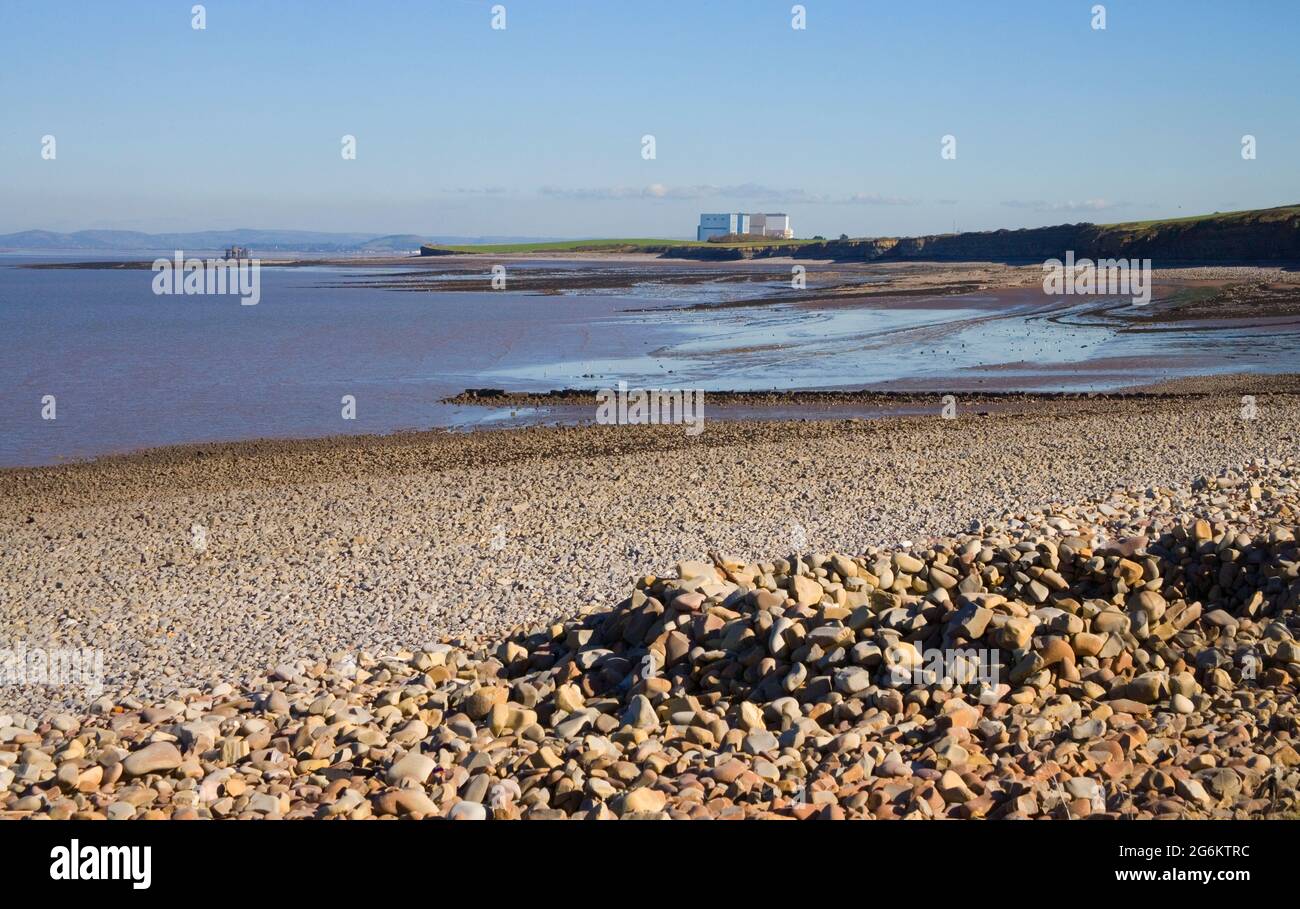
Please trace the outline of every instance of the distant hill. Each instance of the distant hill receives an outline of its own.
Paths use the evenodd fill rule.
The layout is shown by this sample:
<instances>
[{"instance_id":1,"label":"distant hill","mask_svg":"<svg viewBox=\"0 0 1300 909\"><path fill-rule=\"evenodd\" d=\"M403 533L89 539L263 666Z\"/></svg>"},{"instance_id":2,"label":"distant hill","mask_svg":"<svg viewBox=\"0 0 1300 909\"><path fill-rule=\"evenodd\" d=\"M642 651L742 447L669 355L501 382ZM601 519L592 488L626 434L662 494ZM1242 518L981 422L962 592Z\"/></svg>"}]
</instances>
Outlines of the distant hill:
<instances>
[{"instance_id":1,"label":"distant hill","mask_svg":"<svg viewBox=\"0 0 1300 909\"><path fill-rule=\"evenodd\" d=\"M518 237L431 237L407 234L388 235L287 230L236 229L175 233L149 233L121 230L87 230L68 233L32 230L0 235L0 250L122 252L172 250L217 250L233 245L249 247L255 254L281 251L331 253L369 252L384 253L414 252L424 244L431 242L454 244L537 242L538 238Z\"/></svg>"}]
</instances>

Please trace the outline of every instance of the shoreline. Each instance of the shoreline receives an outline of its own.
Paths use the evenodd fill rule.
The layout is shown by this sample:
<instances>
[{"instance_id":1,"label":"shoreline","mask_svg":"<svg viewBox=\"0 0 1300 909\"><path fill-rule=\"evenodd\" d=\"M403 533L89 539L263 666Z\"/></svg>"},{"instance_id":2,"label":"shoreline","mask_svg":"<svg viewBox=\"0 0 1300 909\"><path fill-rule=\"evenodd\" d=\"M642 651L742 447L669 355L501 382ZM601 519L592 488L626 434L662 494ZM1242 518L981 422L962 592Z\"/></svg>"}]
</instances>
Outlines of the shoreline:
<instances>
[{"instance_id":1,"label":"shoreline","mask_svg":"<svg viewBox=\"0 0 1300 909\"><path fill-rule=\"evenodd\" d=\"M834 404L882 407L932 406L946 394L961 394L964 407L1032 405L1039 402L1073 403L1195 397L1256 392L1267 381L1269 394L1300 395L1300 373L1269 374L1238 374L1194 376L1135 385L1118 391L1102 392L1006 390L977 390L962 386L955 380L949 384L934 383L933 390L880 388L761 390L703 390L703 395L716 406L738 405L780 407L803 405L812 407ZM594 405L597 389L566 388L540 392L509 391L495 388L466 389L439 402L487 407L566 405Z\"/></svg>"},{"instance_id":2,"label":"shoreline","mask_svg":"<svg viewBox=\"0 0 1300 909\"><path fill-rule=\"evenodd\" d=\"M953 394L962 413L978 416L1024 412L1045 404L1059 408L1104 407L1107 402L1164 401L1168 403L1234 395L1290 397L1300 395L1300 373L1232 374L1195 376L1137 384L1116 392L1060 392L974 390L957 382L932 390L874 388L704 392L707 420L714 424L749 423L799 424L809 422L867 421L918 416L942 409L944 395ZM594 425L595 389L568 389L539 392L513 392L496 389L467 389L440 402L482 408L556 408L556 412L514 424L411 428L385 432L197 441L108 452L54 463L0 466L0 493L5 481L48 472L121 465L160 466L207 459L218 461L241 458L347 449L370 451L387 446L412 447L449 438L601 428Z\"/></svg>"},{"instance_id":3,"label":"shoreline","mask_svg":"<svg viewBox=\"0 0 1300 909\"><path fill-rule=\"evenodd\" d=\"M391 254L343 256L331 255L297 255L284 258L257 258L261 266L271 268L336 267L372 268L377 267L419 266L426 270L487 261L608 263L676 266L685 265L702 268L757 267L796 264L841 267L857 266L878 267L972 267L993 266L1009 268L1041 267L1043 258L1035 256L1007 258L923 258L890 259L844 258L812 258L778 255L751 258L721 259L678 257L656 252L603 252L586 250L569 252L458 252L433 256L414 254ZM1210 269L1239 270L1294 270L1300 267L1300 258L1220 260L1192 257L1165 259L1154 269L1178 272ZM90 259L70 261L15 263L8 267L38 270L81 269L91 270L150 269L154 259ZM58 256L76 254L80 250L0 250L0 254L15 256ZM221 253L214 249L204 253Z\"/></svg>"},{"instance_id":4,"label":"shoreline","mask_svg":"<svg viewBox=\"0 0 1300 909\"><path fill-rule=\"evenodd\" d=\"M188 415L159 419L171 405L162 391L112 395L87 375L66 390L81 405L80 425L35 423L21 388L63 385L32 344L8 372L13 380L3 403L21 421L0 456L9 467L71 463L167 443L225 444L243 439L325 437L342 432L477 431L542 422L582 423L593 417L577 382L603 388L624 377L632 387L660 384L704 390L713 419L871 419L892 413L922 412L933 406L927 395L955 394L977 409L1016 406L1012 392L1088 394L1214 370L1229 362L1246 371L1294 370L1286 346L1300 329L1300 272L1208 267L1178 274L1158 272L1152 305L1136 308L1108 298L1045 298L1033 285L1034 269L907 262L811 269L805 289L788 288L784 267L761 262L590 266L572 262L511 268L507 293L492 300L481 262L451 266L320 270L311 274L263 276L287 304L232 312L200 305L168 313L160 330L195 366L181 372L178 393L203 404ZM89 272L76 276L76 294L92 297L100 284L137 326L129 335L105 336L123 362L148 355L139 341L155 316L154 297L130 275ZM291 309L317 300L330 315L314 329L324 336L349 328L337 357L358 356L364 368L354 375L317 357L273 355L276 348L301 351L299 334L287 328ZM96 309L20 307L19 336L77 338ZM272 383L266 398L227 409L211 399L207 374L231 383L246 351L257 352L246 368L263 372ZM343 423L327 410L309 409L317 389L353 394L352 381L366 384L364 424ZM207 347L187 338L180 327L195 318L223 334ZM46 274L26 283L54 289L73 273ZM467 389L504 388L493 400L475 400ZM540 311L553 318L539 329L528 326Z\"/></svg>"}]
</instances>

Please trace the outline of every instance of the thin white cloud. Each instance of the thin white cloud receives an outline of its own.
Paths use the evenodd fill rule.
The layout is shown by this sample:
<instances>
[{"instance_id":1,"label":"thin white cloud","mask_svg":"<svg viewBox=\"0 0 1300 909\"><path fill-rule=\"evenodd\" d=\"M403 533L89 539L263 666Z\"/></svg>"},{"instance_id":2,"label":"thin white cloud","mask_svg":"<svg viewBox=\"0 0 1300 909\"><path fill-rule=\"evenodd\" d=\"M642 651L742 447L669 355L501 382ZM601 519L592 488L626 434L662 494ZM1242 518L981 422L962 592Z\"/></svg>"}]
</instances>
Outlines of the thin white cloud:
<instances>
[{"instance_id":1,"label":"thin white cloud","mask_svg":"<svg viewBox=\"0 0 1300 909\"><path fill-rule=\"evenodd\" d=\"M1122 206L1122 203L1117 203L1098 198L1085 200L1078 202L1072 200L1063 202L1049 202L1042 200L1008 200L1002 202L1002 206L1046 212L1093 212L1107 210Z\"/></svg>"},{"instance_id":2,"label":"thin white cloud","mask_svg":"<svg viewBox=\"0 0 1300 909\"><path fill-rule=\"evenodd\" d=\"M874 194L856 193L839 200L830 200L850 204L874 205L887 206L909 206L919 204L919 200L903 197Z\"/></svg>"},{"instance_id":3,"label":"thin white cloud","mask_svg":"<svg viewBox=\"0 0 1300 909\"><path fill-rule=\"evenodd\" d=\"M578 200L620 200L644 198L683 201L714 199L740 200L750 203L836 204L893 206L918 204L918 200L875 193L855 193L844 196L814 193L799 189L785 189L750 183L723 186L708 184L669 186L658 183L643 187L587 187L571 188L548 185L540 188L539 193L544 196Z\"/></svg>"},{"instance_id":4,"label":"thin white cloud","mask_svg":"<svg viewBox=\"0 0 1300 909\"><path fill-rule=\"evenodd\" d=\"M569 188L553 186L543 186L538 191L542 196L579 200L615 200L639 198L663 198L660 193L653 191L653 187L614 187L592 188Z\"/></svg>"}]
</instances>

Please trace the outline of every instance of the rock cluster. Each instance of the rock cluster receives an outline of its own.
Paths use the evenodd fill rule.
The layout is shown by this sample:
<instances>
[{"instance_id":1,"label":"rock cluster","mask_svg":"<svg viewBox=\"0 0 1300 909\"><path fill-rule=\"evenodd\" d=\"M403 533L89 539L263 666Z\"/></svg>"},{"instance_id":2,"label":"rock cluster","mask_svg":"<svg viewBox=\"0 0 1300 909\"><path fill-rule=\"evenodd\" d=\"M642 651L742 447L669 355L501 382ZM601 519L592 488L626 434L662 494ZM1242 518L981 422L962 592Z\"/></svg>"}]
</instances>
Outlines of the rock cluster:
<instances>
[{"instance_id":1,"label":"rock cluster","mask_svg":"<svg viewBox=\"0 0 1300 909\"><path fill-rule=\"evenodd\" d=\"M495 640L445 641L383 656L342 654L329 662L282 664L256 685L183 690L159 704L105 700L90 714L34 722L0 715L0 815L125 818L560 818L1255 817L1296 811L1300 768L1297 685L1300 675L1300 553L1295 536L1300 499L1297 466L1262 463L1182 489L1133 488L1107 500L1026 516L926 544L854 555L806 554L748 564L721 556L679 563L669 577L647 576L614 608Z\"/></svg>"}]
</instances>

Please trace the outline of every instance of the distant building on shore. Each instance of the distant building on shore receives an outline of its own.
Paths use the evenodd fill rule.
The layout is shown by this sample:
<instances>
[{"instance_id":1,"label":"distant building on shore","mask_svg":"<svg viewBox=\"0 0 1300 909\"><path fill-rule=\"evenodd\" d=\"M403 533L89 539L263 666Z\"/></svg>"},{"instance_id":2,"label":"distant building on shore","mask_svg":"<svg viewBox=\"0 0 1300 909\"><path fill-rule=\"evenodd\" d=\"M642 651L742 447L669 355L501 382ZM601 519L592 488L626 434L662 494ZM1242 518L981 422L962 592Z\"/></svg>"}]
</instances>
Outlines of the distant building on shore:
<instances>
[{"instance_id":1,"label":"distant building on shore","mask_svg":"<svg viewBox=\"0 0 1300 909\"><path fill-rule=\"evenodd\" d=\"M737 213L724 213L722 214L701 214L699 225L697 229L697 240L702 241L718 236L745 234L750 233L750 215Z\"/></svg>"},{"instance_id":2,"label":"distant building on shore","mask_svg":"<svg viewBox=\"0 0 1300 909\"><path fill-rule=\"evenodd\" d=\"M750 216L750 233L767 237L782 238L789 239L794 237L788 214L782 213L755 213Z\"/></svg>"},{"instance_id":3,"label":"distant building on shore","mask_svg":"<svg viewBox=\"0 0 1300 909\"><path fill-rule=\"evenodd\" d=\"M782 213L701 213L697 232L697 240L706 241L715 237L731 235L752 235L779 238L793 238L789 215Z\"/></svg>"},{"instance_id":4,"label":"distant building on shore","mask_svg":"<svg viewBox=\"0 0 1300 909\"><path fill-rule=\"evenodd\" d=\"M251 258L249 248L235 245L226 248L223 258L227 260L239 260Z\"/></svg>"}]
</instances>

